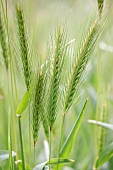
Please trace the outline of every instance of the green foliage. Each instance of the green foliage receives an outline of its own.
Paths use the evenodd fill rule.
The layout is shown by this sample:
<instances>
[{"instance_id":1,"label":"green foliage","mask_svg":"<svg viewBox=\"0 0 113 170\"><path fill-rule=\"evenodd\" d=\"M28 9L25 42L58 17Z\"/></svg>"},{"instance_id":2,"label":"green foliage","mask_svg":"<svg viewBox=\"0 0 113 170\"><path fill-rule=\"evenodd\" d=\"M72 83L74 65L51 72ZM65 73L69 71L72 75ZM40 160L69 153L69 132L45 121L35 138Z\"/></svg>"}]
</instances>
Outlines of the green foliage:
<instances>
[{"instance_id":1,"label":"green foliage","mask_svg":"<svg viewBox=\"0 0 113 170\"><path fill-rule=\"evenodd\" d=\"M23 97L17 109L16 114L22 114L24 110L25 110L29 103L30 98L29 97L29 91L26 91L26 92Z\"/></svg>"},{"instance_id":2,"label":"green foliage","mask_svg":"<svg viewBox=\"0 0 113 170\"><path fill-rule=\"evenodd\" d=\"M113 156L113 143L112 143L106 147L100 154L98 159L96 163L96 168L100 167Z\"/></svg>"},{"instance_id":3,"label":"green foliage","mask_svg":"<svg viewBox=\"0 0 113 170\"><path fill-rule=\"evenodd\" d=\"M84 117L84 113L87 103L88 99L87 99L82 109L82 110L74 124L72 129L63 146L60 152L60 153L59 157L62 158L69 157L74 144L74 142L76 138L78 131L81 125L82 121ZM60 165L59 164L58 169L62 169L62 165Z\"/></svg>"},{"instance_id":4,"label":"green foliage","mask_svg":"<svg viewBox=\"0 0 113 170\"><path fill-rule=\"evenodd\" d=\"M47 161L40 164L34 167L33 170L43 170L47 167L48 167L49 164L53 165L58 164L71 163L75 161L71 159L63 159L53 158L49 161Z\"/></svg>"},{"instance_id":5,"label":"green foliage","mask_svg":"<svg viewBox=\"0 0 113 170\"><path fill-rule=\"evenodd\" d=\"M87 104L88 99L87 99L82 109L82 110L77 119L75 122L75 123L67 139L64 144L62 150L61 148L60 156L61 158L68 157L69 157L70 154L75 140L77 134L82 122L84 116L84 112Z\"/></svg>"}]
</instances>

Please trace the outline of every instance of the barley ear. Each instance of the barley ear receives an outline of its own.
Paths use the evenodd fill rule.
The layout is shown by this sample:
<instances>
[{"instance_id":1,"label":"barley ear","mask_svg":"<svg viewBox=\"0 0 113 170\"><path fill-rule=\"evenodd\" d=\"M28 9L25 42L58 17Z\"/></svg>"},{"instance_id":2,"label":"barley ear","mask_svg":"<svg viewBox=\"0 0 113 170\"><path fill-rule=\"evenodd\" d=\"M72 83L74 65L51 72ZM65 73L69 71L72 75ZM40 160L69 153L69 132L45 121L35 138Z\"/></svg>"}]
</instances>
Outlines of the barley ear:
<instances>
[{"instance_id":1,"label":"barley ear","mask_svg":"<svg viewBox=\"0 0 113 170\"><path fill-rule=\"evenodd\" d=\"M45 133L48 139L49 133L49 126L47 117L44 112L43 102L44 92L45 85L44 84L44 76L43 71L41 68L37 76L36 85L34 98L33 105L33 131L34 145L34 147L37 141L38 136L38 132L40 127L41 120L44 128Z\"/></svg>"},{"instance_id":2,"label":"barley ear","mask_svg":"<svg viewBox=\"0 0 113 170\"><path fill-rule=\"evenodd\" d=\"M70 81L69 82L69 83L66 94L65 105L65 112L67 112L71 106L73 102L74 97L78 88L78 87L82 74L84 71L88 61L89 61L91 55L95 45L97 41L97 39L99 35L99 28L98 23L96 20L90 28L85 39L83 36L80 44L80 48L79 48L77 53L76 55L76 59L75 66L74 66Z\"/></svg>"},{"instance_id":3,"label":"barley ear","mask_svg":"<svg viewBox=\"0 0 113 170\"><path fill-rule=\"evenodd\" d=\"M41 67L42 84L41 95L40 108L41 116L41 120L44 130L45 134L48 140L49 138L49 124L47 116L45 109L46 109L45 106L46 101L47 99L45 95L46 91L46 82L47 84L46 79L47 81L46 74L46 70L47 72L46 68L47 70L45 63L42 69Z\"/></svg>"},{"instance_id":4,"label":"barley ear","mask_svg":"<svg viewBox=\"0 0 113 170\"><path fill-rule=\"evenodd\" d=\"M25 25L23 13L22 7L18 5L16 5L16 14L18 26L18 33L20 46L21 58L23 66L24 74L25 81L27 89L29 89L30 81L30 77L31 73L30 68L28 57L29 56L28 53L28 45L26 36Z\"/></svg>"},{"instance_id":5,"label":"barley ear","mask_svg":"<svg viewBox=\"0 0 113 170\"><path fill-rule=\"evenodd\" d=\"M64 30L62 30L59 28L57 29L56 40L56 46L54 55L53 70L53 74L52 76L50 88L51 88L49 100L48 111L48 117L50 129L52 129L54 123L56 119L57 113L56 108L57 110L57 106L59 91L59 87L61 78L61 74L64 60L66 50L65 45L65 41L66 37L64 36L66 36Z\"/></svg>"},{"instance_id":6,"label":"barley ear","mask_svg":"<svg viewBox=\"0 0 113 170\"><path fill-rule=\"evenodd\" d=\"M40 103L41 95L42 81L41 73L40 72L38 76L37 74L36 80L37 78L36 83L36 85L34 98L33 105L33 123L32 121L33 125L33 133L34 145L34 147L37 141L38 136L38 132L40 127L41 118L40 113Z\"/></svg>"},{"instance_id":7,"label":"barley ear","mask_svg":"<svg viewBox=\"0 0 113 170\"><path fill-rule=\"evenodd\" d=\"M1 15L1 11L0 13L0 41L3 54L4 61L6 69L7 71L8 69L8 52L7 41L7 37L6 36L4 23Z\"/></svg>"}]
</instances>

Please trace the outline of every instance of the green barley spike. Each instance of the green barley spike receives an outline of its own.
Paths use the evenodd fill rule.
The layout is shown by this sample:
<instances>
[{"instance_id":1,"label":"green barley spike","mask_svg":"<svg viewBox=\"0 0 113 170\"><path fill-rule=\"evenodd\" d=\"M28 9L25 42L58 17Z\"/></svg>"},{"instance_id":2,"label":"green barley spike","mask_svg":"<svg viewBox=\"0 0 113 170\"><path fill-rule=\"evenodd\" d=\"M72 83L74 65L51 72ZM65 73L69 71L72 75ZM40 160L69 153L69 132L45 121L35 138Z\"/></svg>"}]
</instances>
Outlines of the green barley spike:
<instances>
[{"instance_id":1,"label":"green barley spike","mask_svg":"<svg viewBox=\"0 0 113 170\"><path fill-rule=\"evenodd\" d=\"M48 140L49 136L49 125L47 117L45 113L43 111L41 114L41 119L43 126L45 134Z\"/></svg>"},{"instance_id":2,"label":"green barley spike","mask_svg":"<svg viewBox=\"0 0 113 170\"><path fill-rule=\"evenodd\" d=\"M98 0L98 6L99 16L101 16L104 4L104 0Z\"/></svg>"},{"instance_id":3,"label":"green barley spike","mask_svg":"<svg viewBox=\"0 0 113 170\"><path fill-rule=\"evenodd\" d=\"M6 70L8 70L8 53L7 42L6 38L7 40L6 36L4 23L2 19L1 12L0 13L0 41L3 54L4 62L5 62Z\"/></svg>"},{"instance_id":4,"label":"green barley spike","mask_svg":"<svg viewBox=\"0 0 113 170\"><path fill-rule=\"evenodd\" d=\"M45 87L44 84L44 76L42 70L41 69L38 76L37 76L38 78L36 79L38 79L36 84L35 97L33 107L33 131L34 145L34 147L37 141L39 128L40 128L40 122L42 121L45 132L45 133L48 139L49 131L49 127L47 118L45 114L44 115L43 104L44 88Z\"/></svg>"},{"instance_id":5,"label":"green barley spike","mask_svg":"<svg viewBox=\"0 0 113 170\"><path fill-rule=\"evenodd\" d=\"M76 92L78 87L79 82L83 72L85 69L87 63L90 58L90 56L94 47L96 43L96 41L99 35L99 30L98 32L99 27L97 23L98 22L94 22L92 26L88 32L88 34L86 38L82 43L82 46L78 52L76 57L77 59L76 64L75 64L71 78L68 89L67 90L65 102L65 112L67 112L71 106Z\"/></svg>"},{"instance_id":6,"label":"green barley spike","mask_svg":"<svg viewBox=\"0 0 113 170\"><path fill-rule=\"evenodd\" d=\"M65 41L65 38L64 31L61 31L61 29L58 29L56 40L56 47L54 57L54 66L52 78L51 87L50 95L50 99L48 107L49 107L48 113L48 117L50 129L52 129L54 123L56 119L56 112L58 97L59 86L60 82L62 69L63 65L64 58L66 49L64 48L65 44L64 45Z\"/></svg>"},{"instance_id":7,"label":"green barley spike","mask_svg":"<svg viewBox=\"0 0 113 170\"><path fill-rule=\"evenodd\" d=\"M47 77L46 72L46 70L45 63L43 68L41 68L42 83L42 87L41 94L42 92L41 96L40 109L41 115L41 119L45 133L45 134L48 140L49 136L49 123L47 117L47 115L45 111L45 100L47 100L46 95L45 97L46 90L46 86L47 80L45 79L47 79L46 75Z\"/></svg>"},{"instance_id":8,"label":"green barley spike","mask_svg":"<svg viewBox=\"0 0 113 170\"><path fill-rule=\"evenodd\" d=\"M16 8L17 19L19 34L20 52L21 50L21 59L23 64L24 76L27 89L29 89L30 81L30 75L31 75L29 63L28 58L28 47L26 35L25 26L24 22L23 11L21 7L22 6L17 5Z\"/></svg>"},{"instance_id":9,"label":"green barley spike","mask_svg":"<svg viewBox=\"0 0 113 170\"><path fill-rule=\"evenodd\" d=\"M37 75L37 79L38 79L36 83L35 97L33 105L33 133L34 145L34 147L37 141L38 135L38 133L40 125L41 118L39 109L40 105L41 94L42 82L42 77L40 72L39 74L39 78Z\"/></svg>"}]
</instances>

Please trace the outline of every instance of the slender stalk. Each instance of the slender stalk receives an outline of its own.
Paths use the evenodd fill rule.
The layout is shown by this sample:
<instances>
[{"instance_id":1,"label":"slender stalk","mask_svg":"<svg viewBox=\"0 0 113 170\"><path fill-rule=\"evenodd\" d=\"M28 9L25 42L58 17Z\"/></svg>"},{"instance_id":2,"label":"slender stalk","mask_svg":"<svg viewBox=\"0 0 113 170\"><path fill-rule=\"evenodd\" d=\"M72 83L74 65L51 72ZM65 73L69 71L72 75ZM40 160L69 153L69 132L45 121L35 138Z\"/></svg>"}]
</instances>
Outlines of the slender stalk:
<instances>
[{"instance_id":1,"label":"slender stalk","mask_svg":"<svg viewBox=\"0 0 113 170\"><path fill-rule=\"evenodd\" d=\"M22 170L25 170L25 165L24 156L23 143L22 136L21 123L21 116L19 115L17 115L19 128L19 133L20 143L21 151L22 165Z\"/></svg>"},{"instance_id":2,"label":"slender stalk","mask_svg":"<svg viewBox=\"0 0 113 170\"><path fill-rule=\"evenodd\" d=\"M51 161L51 141L52 143L51 139L51 135L52 131L50 126L50 128L49 141L50 150L49 155L49 170L51 170L50 159Z\"/></svg>"},{"instance_id":3,"label":"slender stalk","mask_svg":"<svg viewBox=\"0 0 113 170\"><path fill-rule=\"evenodd\" d=\"M58 170L59 166L60 154L60 152L63 140L63 136L64 128L65 120L65 116L66 114L64 112L63 116L61 128L60 140L58 152L58 159L57 170Z\"/></svg>"},{"instance_id":4,"label":"slender stalk","mask_svg":"<svg viewBox=\"0 0 113 170\"><path fill-rule=\"evenodd\" d=\"M99 120L99 116L98 111L99 113L99 107L100 103L98 102L100 102L100 98L101 86L100 84L101 80L101 55L99 47L100 39L99 37L98 46L98 59L97 74L97 96L98 94L96 109L96 120ZM94 164L94 168L96 166L96 162L98 158L98 134L99 130L98 132L98 127L95 127L95 136L96 134L95 138L95 142L97 147L96 148L96 158Z\"/></svg>"},{"instance_id":5,"label":"slender stalk","mask_svg":"<svg viewBox=\"0 0 113 170\"><path fill-rule=\"evenodd\" d=\"M33 161L34 159L33 163L34 161L33 166L35 166L35 156L36 152L35 154L36 149L35 148L35 144L34 147L34 157Z\"/></svg>"},{"instance_id":6,"label":"slender stalk","mask_svg":"<svg viewBox=\"0 0 113 170\"><path fill-rule=\"evenodd\" d=\"M29 103L28 107L29 117L29 150L30 148L29 153L29 159L30 165L32 165L31 156L32 152L31 151L31 130L30 125L31 121L30 108L30 100Z\"/></svg>"},{"instance_id":7,"label":"slender stalk","mask_svg":"<svg viewBox=\"0 0 113 170\"><path fill-rule=\"evenodd\" d=\"M8 143L9 157L9 162L10 170L13 170L13 164L12 151L12 138L11 125L11 112L12 108L11 110L12 106L11 101L9 101L10 104L8 116ZM7 82L10 84L8 73L8 70L6 70L7 72ZM10 88L8 85L8 94L10 97Z\"/></svg>"},{"instance_id":8,"label":"slender stalk","mask_svg":"<svg viewBox=\"0 0 113 170\"><path fill-rule=\"evenodd\" d=\"M10 112L9 110L8 121L8 141L9 155L9 162L10 170L13 170L13 164L12 151L12 139L11 126L10 116Z\"/></svg>"}]
</instances>

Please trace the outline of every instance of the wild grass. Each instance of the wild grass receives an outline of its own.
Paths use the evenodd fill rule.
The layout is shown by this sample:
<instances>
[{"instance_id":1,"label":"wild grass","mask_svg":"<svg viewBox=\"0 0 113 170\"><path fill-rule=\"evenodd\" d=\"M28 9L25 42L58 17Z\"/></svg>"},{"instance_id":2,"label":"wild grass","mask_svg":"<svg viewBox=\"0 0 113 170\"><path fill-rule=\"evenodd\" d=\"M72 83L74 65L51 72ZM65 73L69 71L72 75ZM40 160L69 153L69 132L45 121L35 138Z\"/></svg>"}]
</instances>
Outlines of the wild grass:
<instances>
[{"instance_id":1,"label":"wild grass","mask_svg":"<svg viewBox=\"0 0 113 170\"><path fill-rule=\"evenodd\" d=\"M104 36L103 32L107 24L108 14L110 17L110 6L104 6L105 1L97 1L98 5L98 14L93 17L89 16L91 22L85 25L81 34L70 36L69 32L69 28L66 24L58 23L50 41L50 45L48 42L49 49L42 51L43 54L35 53L30 53L30 51L36 51L36 43L31 50L29 44L30 36L30 30L27 26L26 13L25 9L28 6L23 6L22 3L17 3L12 1L11 9L13 14L11 17L9 8L10 4L7 0L4 2L1 0L0 9L2 9L0 12L0 59L3 58L3 68L1 63L0 69L2 72L1 77L5 76L4 65L8 73L8 82L10 85L7 91L6 83L2 78L0 82L4 83L3 91L5 92L5 100L8 100L8 107L10 111L7 109L6 113L9 125L8 128L8 134L5 134L5 130L3 129L4 134L8 136L8 152L10 153L6 153L6 146L3 152L0 151L1 169L20 170L40 170L48 169L51 170L65 170L70 168L75 169L80 169L89 170L93 169L104 168L104 164L106 161L106 167L110 170L108 162L112 165L112 160L110 160L113 152L112 145L106 138L105 130L97 127L95 131L85 120L91 118L92 119L98 118L97 121L91 119L89 122L100 126L112 130L112 126L106 123L106 115L108 106L103 106L103 102L99 107L99 101L96 97L100 95L100 91L98 91L101 79L101 69L107 74L108 72L103 66L104 59L99 60L98 69L99 67L100 72L91 71L94 69L94 61L98 60L97 54L101 54L105 57L105 53L97 53L97 50L100 50L99 43ZM17 59L20 58L22 65L24 81L26 83L22 83L21 73L17 73L14 51L17 48ZM92 68L88 70L89 72L88 78L86 81L86 87L81 83L83 80L83 76L86 72L86 68L88 68L88 63ZM47 158L44 158L45 155L43 150L42 141L45 139L49 146L46 146ZM81 94L80 101L80 104L75 103L76 98ZM15 47L11 44L13 36L15 36ZM93 139L99 136L98 142L94 143ZM97 94L92 86L93 82L97 89ZM11 31L12 25L17 29L17 33L15 30ZM87 115L85 114L87 102L88 103L87 110ZM13 17L13 24L9 25ZM37 52L39 47L37 39ZM80 93L84 90L85 95L84 95ZM0 112L3 113L2 107L0 108ZM98 80L93 78L94 74ZM31 61L31 54L34 61ZM6 160L9 159L9 161L3 164ZM95 111L97 108L97 118ZM75 140L76 138L76 146L74 146ZM96 134L97 130L101 133ZM89 95L89 102L87 98ZM101 112L99 115L99 108ZM90 58L94 55L93 59ZM6 105L2 104L5 108ZM108 139L112 142L111 138ZM2 128L0 125L0 131ZM0 121L3 120L4 116ZM94 104L94 99L96 100Z\"/></svg>"}]
</instances>

